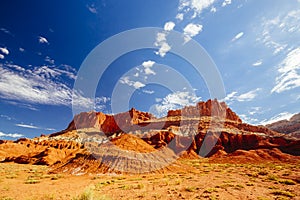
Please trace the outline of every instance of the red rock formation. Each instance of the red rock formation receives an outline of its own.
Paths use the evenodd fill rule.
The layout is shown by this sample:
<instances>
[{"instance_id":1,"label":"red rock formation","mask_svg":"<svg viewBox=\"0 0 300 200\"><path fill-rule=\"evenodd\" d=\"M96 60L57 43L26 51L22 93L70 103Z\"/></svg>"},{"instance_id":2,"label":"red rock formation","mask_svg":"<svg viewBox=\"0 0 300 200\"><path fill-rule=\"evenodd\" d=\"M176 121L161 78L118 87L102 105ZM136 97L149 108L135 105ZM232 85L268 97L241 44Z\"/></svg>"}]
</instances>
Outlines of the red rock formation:
<instances>
[{"instance_id":1,"label":"red rock formation","mask_svg":"<svg viewBox=\"0 0 300 200\"><path fill-rule=\"evenodd\" d=\"M288 120L283 120L266 125L266 127L272 130L277 132L286 134L289 136L294 137L300 139L300 113L295 115Z\"/></svg>"},{"instance_id":2,"label":"red rock formation","mask_svg":"<svg viewBox=\"0 0 300 200\"><path fill-rule=\"evenodd\" d=\"M195 117L210 116L223 118L227 120L231 120L240 123L243 121L224 103L226 102L219 102L216 100L209 100L206 102L202 102L204 101L198 102L196 106L187 106L180 110L170 110L167 115L167 117L181 116L186 117Z\"/></svg>"},{"instance_id":3,"label":"red rock formation","mask_svg":"<svg viewBox=\"0 0 300 200\"><path fill-rule=\"evenodd\" d=\"M20 139L15 142L0 140L0 161L23 163L53 165L62 170L66 166L70 167L91 166L98 172L111 172L109 166L119 166L114 172L124 168L130 172L136 168L139 172L151 170L151 165L156 166L152 169L159 169L180 156L187 158L196 158L199 154L203 156L217 158L223 157L227 158L237 156L247 155L258 156L259 158L271 156L284 158L286 153L300 157L300 140L289 139L274 131L262 126L255 126L244 123L225 103L213 99L206 102L200 102L193 106L187 106L180 110L169 111L166 117L157 119L151 114L132 109L127 112L111 115L100 112L85 112L78 114L64 131L33 139ZM149 163L144 163L143 157ZM132 133L138 133L135 137ZM138 162L142 166L136 166ZM141 159L136 161L137 156ZM106 161L110 164L101 163ZM107 142L109 138L112 142Z\"/></svg>"},{"instance_id":4,"label":"red rock formation","mask_svg":"<svg viewBox=\"0 0 300 200\"><path fill-rule=\"evenodd\" d=\"M83 145L73 141L54 141L44 140L39 142L28 139L20 139L14 142L6 141L0 145L0 159L4 162L10 162L12 161L17 163L26 164L35 164L50 165L67 160L76 155L76 153L83 151Z\"/></svg>"},{"instance_id":5,"label":"red rock formation","mask_svg":"<svg viewBox=\"0 0 300 200\"><path fill-rule=\"evenodd\" d=\"M65 131L69 131L78 129L87 128L96 128L108 134L108 135L114 133L123 131L128 132L132 130L138 129L138 124L146 121L152 119L156 118L151 114L146 112L142 112L133 108L127 112L121 113L115 115L111 115L105 114L101 112L93 112L95 111L87 112L83 112L75 116L74 118Z\"/></svg>"}]
</instances>

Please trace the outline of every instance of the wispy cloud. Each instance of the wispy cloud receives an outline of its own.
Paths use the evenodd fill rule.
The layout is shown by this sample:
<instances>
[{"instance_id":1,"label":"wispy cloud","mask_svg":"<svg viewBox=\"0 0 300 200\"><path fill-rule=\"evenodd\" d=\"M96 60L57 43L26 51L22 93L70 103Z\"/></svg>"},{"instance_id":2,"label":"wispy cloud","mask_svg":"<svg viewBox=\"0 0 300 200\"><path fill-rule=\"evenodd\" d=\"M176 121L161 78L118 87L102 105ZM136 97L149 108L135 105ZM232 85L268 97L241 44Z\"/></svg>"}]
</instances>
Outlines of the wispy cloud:
<instances>
[{"instance_id":1,"label":"wispy cloud","mask_svg":"<svg viewBox=\"0 0 300 200\"><path fill-rule=\"evenodd\" d=\"M222 7L224 7L231 4L232 3L231 0L224 0L223 4L222 2Z\"/></svg>"},{"instance_id":2,"label":"wispy cloud","mask_svg":"<svg viewBox=\"0 0 300 200\"><path fill-rule=\"evenodd\" d=\"M71 66L65 65L58 66L54 67L44 66L36 67L32 69L26 69L17 65L7 64L0 64L0 89L1 99L9 100L17 105L25 103L31 105L29 104L60 105L69 106L73 105L88 108L95 103L95 100L93 99L83 97L78 91L75 91L63 81L68 79L72 82L76 76L75 71ZM75 100L72 102L73 96Z\"/></svg>"},{"instance_id":3,"label":"wispy cloud","mask_svg":"<svg viewBox=\"0 0 300 200\"><path fill-rule=\"evenodd\" d=\"M86 6L91 13L96 14L98 13L97 8L96 9L95 4L90 4L92 5L86 5Z\"/></svg>"},{"instance_id":4,"label":"wispy cloud","mask_svg":"<svg viewBox=\"0 0 300 200\"><path fill-rule=\"evenodd\" d=\"M120 83L125 84L129 86L131 86L135 88L136 89L137 89L141 88L145 86L146 85L139 81L135 81L129 80L131 79L127 76L124 76L126 77L123 77L120 79Z\"/></svg>"},{"instance_id":5,"label":"wispy cloud","mask_svg":"<svg viewBox=\"0 0 300 200\"><path fill-rule=\"evenodd\" d=\"M2 32L11 36L14 37L14 33L13 35L8 29L2 27L1 29L0 27L0 31L2 31Z\"/></svg>"},{"instance_id":6,"label":"wispy cloud","mask_svg":"<svg viewBox=\"0 0 300 200\"><path fill-rule=\"evenodd\" d=\"M188 92L184 92L178 91L177 92L171 93L162 99L157 99L158 104L155 104L152 108L151 112L153 112L156 116L161 117L166 115L169 110L172 110L179 109L185 106L190 105L194 105L202 98L195 96L196 95Z\"/></svg>"},{"instance_id":7,"label":"wispy cloud","mask_svg":"<svg viewBox=\"0 0 300 200\"><path fill-rule=\"evenodd\" d=\"M0 131L0 138L3 137L18 138L25 136L24 135L17 133L4 133Z\"/></svg>"},{"instance_id":8,"label":"wispy cloud","mask_svg":"<svg viewBox=\"0 0 300 200\"><path fill-rule=\"evenodd\" d=\"M252 90L248 92L242 94L238 94L238 92L234 91L228 94L223 100L224 101L225 101L229 104L233 103L235 101L243 102L246 101L251 101L257 96L259 91L261 91L261 88L257 88L257 89Z\"/></svg>"},{"instance_id":9,"label":"wispy cloud","mask_svg":"<svg viewBox=\"0 0 300 200\"><path fill-rule=\"evenodd\" d=\"M299 17L300 13L300 9L295 9L297 10L281 11L275 16L271 18L262 18L261 22L262 26L262 30L256 31L258 32L257 41L263 43L266 47L271 49L274 55L279 53L288 48L289 44L294 41L297 41L300 36L300 19Z\"/></svg>"},{"instance_id":10,"label":"wispy cloud","mask_svg":"<svg viewBox=\"0 0 300 200\"><path fill-rule=\"evenodd\" d=\"M44 60L50 64L54 65L55 62L56 61L48 56L46 56Z\"/></svg>"},{"instance_id":11,"label":"wispy cloud","mask_svg":"<svg viewBox=\"0 0 300 200\"><path fill-rule=\"evenodd\" d=\"M288 120L296 113L283 112L281 113L280 113L276 115L270 119L266 119L260 122L260 124L264 125L269 124L282 120Z\"/></svg>"},{"instance_id":12,"label":"wispy cloud","mask_svg":"<svg viewBox=\"0 0 300 200\"><path fill-rule=\"evenodd\" d=\"M15 124L15 126L22 127L22 128L37 129L41 130L52 131L57 130L53 128L45 128L36 126L32 124L17 123L19 124Z\"/></svg>"},{"instance_id":13,"label":"wispy cloud","mask_svg":"<svg viewBox=\"0 0 300 200\"><path fill-rule=\"evenodd\" d=\"M240 32L234 36L231 41L233 42L241 38L244 34L244 32Z\"/></svg>"},{"instance_id":14,"label":"wispy cloud","mask_svg":"<svg viewBox=\"0 0 300 200\"><path fill-rule=\"evenodd\" d=\"M25 124L15 124L16 126L25 128L36 129L41 129L38 127L33 125Z\"/></svg>"},{"instance_id":15,"label":"wispy cloud","mask_svg":"<svg viewBox=\"0 0 300 200\"><path fill-rule=\"evenodd\" d=\"M212 6L210 12L214 13L218 11L217 10L216 7Z\"/></svg>"},{"instance_id":16,"label":"wispy cloud","mask_svg":"<svg viewBox=\"0 0 300 200\"><path fill-rule=\"evenodd\" d=\"M40 36L38 36L38 39L39 43L44 44L49 44L48 40L44 37Z\"/></svg>"},{"instance_id":17,"label":"wispy cloud","mask_svg":"<svg viewBox=\"0 0 300 200\"><path fill-rule=\"evenodd\" d=\"M263 64L263 62L260 58L260 60L258 60L251 65L254 66L256 67L259 66Z\"/></svg>"},{"instance_id":18,"label":"wispy cloud","mask_svg":"<svg viewBox=\"0 0 300 200\"><path fill-rule=\"evenodd\" d=\"M0 117L10 121L11 120L15 118L9 117L11 116L1 114Z\"/></svg>"},{"instance_id":19,"label":"wispy cloud","mask_svg":"<svg viewBox=\"0 0 300 200\"><path fill-rule=\"evenodd\" d=\"M280 93L284 91L290 90L300 86L300 48L297 48L289 52L285 59L279 64L278 71L280 75L276 78L276 84L271 91L271 93Z\"/></svg>"},{"instance_id":20,"label":"wispy cloud","mask_svg":"<svg viewBox=\"0 0 300 200\"><path fill-rule=\"evenodd\" d=\"M141 91L147 94L154 94L156 92L152 90L143 90Z\"/></svg>"}]
</instances>

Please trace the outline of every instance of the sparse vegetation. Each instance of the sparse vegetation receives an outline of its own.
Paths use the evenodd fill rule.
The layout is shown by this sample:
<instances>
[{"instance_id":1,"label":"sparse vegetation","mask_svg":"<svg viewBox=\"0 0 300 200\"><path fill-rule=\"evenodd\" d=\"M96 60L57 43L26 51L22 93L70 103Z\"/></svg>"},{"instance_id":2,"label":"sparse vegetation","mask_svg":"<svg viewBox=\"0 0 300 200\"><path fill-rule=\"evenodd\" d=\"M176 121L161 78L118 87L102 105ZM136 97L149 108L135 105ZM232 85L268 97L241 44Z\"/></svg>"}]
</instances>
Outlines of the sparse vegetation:
<instances>
[{"instance_id":1,"label":"sparse vegetation","mask_svg":"<svg viewBox=\"0 0 300 200\"><path fill-rule=\"evenodd\" d=\"M73 200L91 200L95 199L93 197L94 195L92 190L91 189L87 189L89 190L86 190L81 194L77 197L73 198Z\"/></svg>"},{"instance_id":2,"label":"sparse vegetation","mask_svg":"<svg viewBox=\"0 0 300 200\"><path fill-rule=\"evenodd\" d=\"M280 195L288 197L293 197L296 195L288 191L278 190L275 191L274 191L270 194L279 195Z\"/></svg>"},{"instance_id":3,"label":"sparse vegetation","mask_svg":"<svg viewBox=\"0 0 300 200\"><path fill-rule=\"evenodd\" d=\"M215 188L208 188L203 192L207 193L211 193L219 191Z\"/></svg>"},{"instance_id":4,"label":"sparse vegetation","mask_svg":"<svg viewBox=\"0 0 300 200\"><path fill-rule=\"evenodd\" d=\"M294 181L289 179L282 179L284 180L279 180L279 184L280 183L287 185L294 185L298 184Z\"/></svg>"},{"instance_id":5,"label":"sparse vegetation","mask_svg":"<svg viewBox=\"0 0 300 200\"><path fill-rule=\"evenodd\" d=\"M29 179L25 181L25 184L35 184L40 183L40 180L33 179Z\"/></svg>"},{"instance_id":6,"label":"sparse vegetation","mask_svg":"<svg viewBox=\"0 0 300 200\"><path fill-rule=\"evenodd\" d=\"M186 186L185 191L190 192L195 192L196 190L196 188L194 187L187 187Z\"/></svg>"},{"instance_id":7,"label":"sparse vegetation","mask_svg":"<svg viewBox=\"0 0 300 200\"><path fill-rule=\"evenodd\" d=\"M269 198L265 197L257 197L257 200L271 200Z\"/></svg>"},{"instance_id":8,"label":"sparse vegetation","mask_svg":"<svg viewBox=\"0 0 300 200\"><path fill-rule=\"evenodd\" d=\"M15 193L15 187L9 187L8 182L22 182L24 187L27 184L37 184L41 181L43 182L52 181L51 184L59 186L67 179L72 180L70 183L75 185L77 180L86 180L87 185L83 184L83 188L88 188L82 191L75 191L79 195L66 196L66 192L58 193L46 190L47 194L43 194L40 198L45 200L64 199L82 200L91 199L95 200L104 199L102 200L113 199L162 199L166 196L171 199L222 199L224 194L226 199L236 199L240 197L235 195L236 194L247 196L250 190L256 189L257 193L253 194L253 199L267 200L276 199L284 200L300 194L297 188L298 184L295 179L291 179L290 175L282 176L283 173L295 174L299 174L299 169L290 167L286 167L282 173L276 173L276 166L260 164L255 165L251 164L236 165L232 164L217 164L198 162L186 162L190 167L198 163L199 167L193 171L186 170L175 173L138 175L113 175L87 176L77 177L65 175L48 174L46 170L42 170L36 166L30 170L21 170L15 171L12 166L9 170L0 172L3 177L0 190L0 199L6 197L16 197L11 195ZM17 174L17 178L7 179L6 175ZM232 171L232 176L223 173L229 169ZM37 199L32 197L24 198L27 199ZM202 172L209 169L209 173ZM38 185L43 188L43 183ZM252 177L254 173L258 177ZM282 188L288 188L286 191ZM47 195L48 191L51 195ZM26 186L29 188L35 188ZM101 195L106 194L106 196Z\"/></svg>"},{"instance_id":9,"label":"sparse vegetation","mask_svg":"<svg viewBox=\"0 0 300 200\"><path fill-rule=\"evenodd\" d=\"M267 180L273 181L277 181L278 179L278 177L274 175L269 175L267 178Z\"/></svg>"},{"instance_id":10,"label":"sparse vegetation","mask_svg":"<svg viewBox=\"0 0 300 200\"><path fill-rule=\"evenodd\" d=\"M0 198L0 200L15 200L13 198L9 197L4 197Z\"/></svg>"}]
</instances>

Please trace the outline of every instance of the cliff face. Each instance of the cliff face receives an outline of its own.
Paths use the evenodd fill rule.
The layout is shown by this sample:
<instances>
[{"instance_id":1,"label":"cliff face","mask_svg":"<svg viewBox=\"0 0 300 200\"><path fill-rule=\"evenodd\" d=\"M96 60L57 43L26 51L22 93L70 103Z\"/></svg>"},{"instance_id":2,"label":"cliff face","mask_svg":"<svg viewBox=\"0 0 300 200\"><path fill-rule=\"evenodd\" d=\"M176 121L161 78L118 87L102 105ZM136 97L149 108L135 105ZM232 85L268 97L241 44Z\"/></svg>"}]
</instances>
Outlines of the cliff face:
<instances>
[{"instance_id":1,"label":"cliff face","mask_svg":"<svg viewBox=\"0 0 300 200\"><path fill-rule=\"evenodd\" d=\"M203 102L203 101L196 104L196 106L187 106L180 110L170 110L167 115L167 117L181 116L186 117L197 117L210 116L223 118L227 120L235 121L236 122L240 123L243 121L224 103L226 102L219 102L216 100L208 100L207 102Z\"/></svg>"},{"instance_id":2,"label":"cliff face","mask_svg":"<svg viewBox=\"0 0 300 200\"><path fill-rule=\"evenodd\" d=\"M201 117L214 117L219 118L224 121L231 121L238 124L242 123L242 120L223 102L219 102L216 100L209 100L206 102L200 102L195 105L197 106L187 106L180 110L170 110L165 118L161 119L157 119L151 114L146 112L142 112L137 110L133 108L127 112L121 113L114 115L108 115L101 112L84 112L79 114L75 116L73 120L69 125L66 131L68 131L85 128L96 128L105 133L110 134L123 131L123 132L127 132L134 131L142 129L166 129L171 126L182 126L186 124L192 124L194 119L196 125L198 124Z\"/></svg>"},{"instance_id":3,"label":"cliff face","mask_svg":"<svg viewBox=\"0 0 300 200\"><path fill-rule=\"evenodd\" d=\"M95 111L88 112L84 112L77 115L74 118L67 128L66 131L70 131L78 129L89 128L95 128L100 130L107 134L114 133L122 131L130 131L134 126L135 125L139 125L137 124L156 118L151 114L146 112L142 112L133 108L127 112L121 113L115 115L111 115L105 114L101 112L93 112Z\"/></svg>"}]
</instances>

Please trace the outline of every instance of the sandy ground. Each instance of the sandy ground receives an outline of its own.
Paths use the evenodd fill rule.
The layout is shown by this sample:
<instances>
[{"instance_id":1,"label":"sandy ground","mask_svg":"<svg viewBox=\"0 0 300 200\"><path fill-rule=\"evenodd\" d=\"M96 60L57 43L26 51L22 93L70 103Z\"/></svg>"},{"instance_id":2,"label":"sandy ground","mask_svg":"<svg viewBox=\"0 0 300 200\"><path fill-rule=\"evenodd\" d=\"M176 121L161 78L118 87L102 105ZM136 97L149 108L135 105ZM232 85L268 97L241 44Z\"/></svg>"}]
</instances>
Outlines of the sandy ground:
<instances>
[{"instance_id":1,"label":"sandy ground","mask_svg":"<svg viewBox=\"0 0 300 200\"><path fill-rule=\"evenodd\" d=\"M49 168L45 166L27 165L8 163L0 163L0 200L6 200L19 199L32 200L39 199L43 200L58 199L88 200L107 199L212 199L222 199L226 200L233 199L255 199L259 200L276 199L300 199L300 164L294 164L275 163L253 164L237 164L221 163L223 164L211 163L204 159L200 160L184 160L178 161L188 167L180 172L172 172L160 174L120 175L115 174L103 175L97 175L93 174L77 176L64 174L48 174Z\"/></svg>"}]
</instances>

